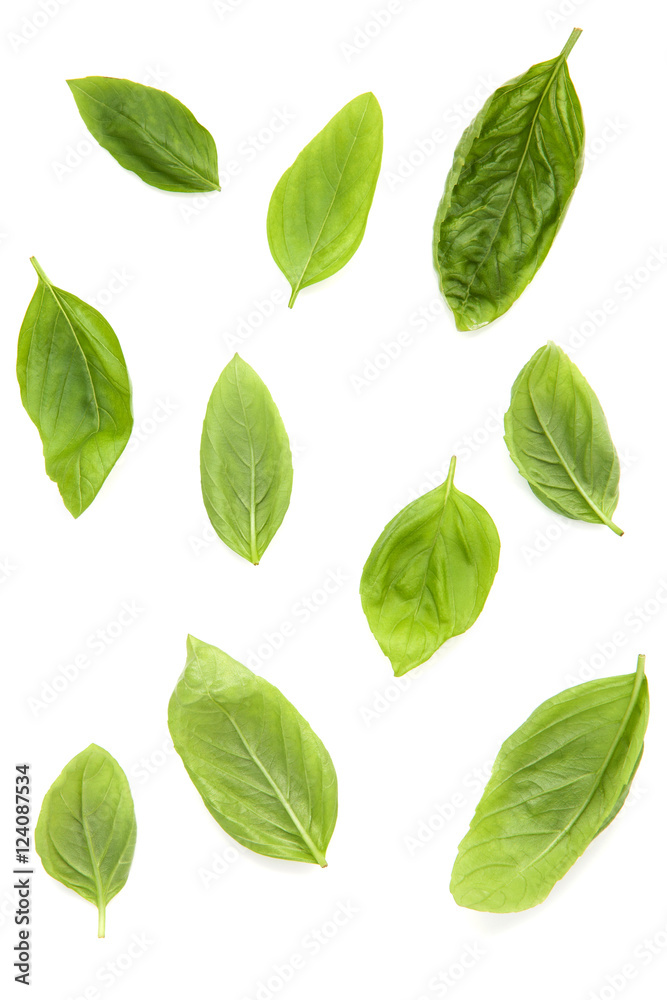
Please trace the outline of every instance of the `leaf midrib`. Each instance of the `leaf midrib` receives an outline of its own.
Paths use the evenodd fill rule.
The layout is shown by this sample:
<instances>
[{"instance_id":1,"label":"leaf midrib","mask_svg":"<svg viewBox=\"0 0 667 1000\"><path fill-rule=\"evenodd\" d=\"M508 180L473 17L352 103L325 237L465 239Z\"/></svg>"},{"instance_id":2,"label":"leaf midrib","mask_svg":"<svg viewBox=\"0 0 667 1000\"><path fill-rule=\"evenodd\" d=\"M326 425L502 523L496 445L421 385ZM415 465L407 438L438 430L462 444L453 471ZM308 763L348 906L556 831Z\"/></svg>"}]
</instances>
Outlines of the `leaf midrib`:
<instances>
[{"instance_id":1,"label":"leaf midrib","mask_svg":"<svg viewBox=\"0 0 667 1000\"><path fill-rule=\"evenodd\" d=\"M100 100L80 87L75 88L86 97L91 100L110 111L115 115L119 115L136 127L145 132L154 145L168 154L188 172L193 176L204 181L209 185L213 184L210 178L199 172L191 165L182 160L173 150L159 141L148 129L145 125L137 121L125 112L108 104ZM220 190L219 184L212 189Z\"/></svg>"},{"instance_id":2,"label":"leaf midrib","mask_svg":"<svg viewBox=\"0 0 667 1000\"><path fill-rule=\"evenodd\" d=\"M527 389L534 412L539 425L552 447L562 467L566 472L577 491L603 524L612 527L612 521L594 502L578 479L574 472L566 461L561 451L547 427L543 421L533 394L533 389L531 385L529 375ZM556 384L559 379L556 375ZM559 356L559 368L561 362Z\"/></svg>"},{"instance_id":3,"label":"leaf midrib","mask_svg":"<svg viewBox=\"0 0 667 1000\"><path fill-rule=\"evenodd\" d=\"M301 289L303 280L312 259L315 254L317 246L325 226L332 211L340 189L344 173L360 134L363 123L367 113L370 102L370 96L367 101L355 132L343 165L340 171L339 177L328 208L316 237L314 241L311 241L311 246L309 254L296 284L292 290L292 302Z\"/></svg>"},{"instance_id":4,"label":"leaf midrib","mask_svg":"<svg viewBox=\"0 0 667 1000\"><path fill-rule=\"evenodd\" d=\"M496 240L501 227L513 198L518 182L533 136L535 128L543 102L558 72L566 61L567 57L562 53L557 58L554 68L545 86L530 124L526 140L519 164L516 170L514 180L505 205L489 244L486 252L476 268L467 286L465 295L459 308L464 309L467 304L473 285L480 270L487 260Z\"/></svg>"},{"instance_id":5,"label":"leaf midrib","mask_svg":"<svg viewBox=\"0 0 667 1000\"><path fill-rule=\"evenodd\" d=\"M519 875L528 869L535 866L542 858L556 847L564 837L568 835L590 804L594 796L599 789L604 775L626 729L632 713L636 707L644 680L644 670L638 668L634 679L634 683L627 708L619 725L617 734L603 762L596 772L597 777L586 799L566 826L552 842L535 858L528 864L518 870Z\"/></svg>"},{"instance_id":6,"label":"leaf midrib","mask_svg":"<svg viewBox=\"0 0 667 1000\"><path fill-rule=\"evenodd\" d=\"M201 669L199 673L209 699L227 718L233 727L251 759L263 775L273 790L276 797L287 813L306 846L317 863L322 867L327 867L325 856L319 851L294 812L291 806L272 777L259 758L251 748L238 725L227 708L216 699L208 685L204 674Z\"/></svg>"}]
</instances>

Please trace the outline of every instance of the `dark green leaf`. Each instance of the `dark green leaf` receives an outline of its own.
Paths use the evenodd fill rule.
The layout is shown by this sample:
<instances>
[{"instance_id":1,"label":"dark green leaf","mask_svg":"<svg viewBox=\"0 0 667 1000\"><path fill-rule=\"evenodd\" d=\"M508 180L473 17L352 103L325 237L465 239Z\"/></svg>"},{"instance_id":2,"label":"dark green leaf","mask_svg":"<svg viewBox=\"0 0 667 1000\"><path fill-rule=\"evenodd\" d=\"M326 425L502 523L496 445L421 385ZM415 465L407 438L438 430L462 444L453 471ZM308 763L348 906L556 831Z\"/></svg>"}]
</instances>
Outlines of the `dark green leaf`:
<instances>
[{"instance_id":1,"label":"dark green leaf","mask_svg":"<svg viewBox=\"0 0 667 1000\"><path fill-rule=\"evenodd\" d=\"M19 336L17 370L23 405L38 429L42 440L47 473L57 484L66 507L77 518L92 502L127 443L132 429L131 387L121 347L112 329L101 314L77 297L52 285L35 260L30 258L39 276L38 286L28 308Z\"/></svg>"},{"instance_id":2,"label":"dark green leaf","mask_svg":"<svg viewBox=\"0 0 667 1000\"><path fill-rule=\"evenodd\" d=\"M559 57L536 65L494 92L465 132L458 145L435 220L433 250L441 291L453 312L458 330L473 330L486 325L506 312L528 285L543 262L561 224L582 171L584 155L584 127L580 103L571 81L566 60L581 31L575 29Z\"/></svg>"},{"instance_id":3,"label":"dark green leaf","mask_svg":"<svg viewBox=\"0 0 667 1000\"><path fill-rule=\"evenodd\" d=\"M162 190L180 192L203 192L219 190L217 151L213 138L184 105L166 92L127 80L97 76L67 81L84 122L95 139L125 168L134 172L147 183Z\"/></svg>"}]
</instances>

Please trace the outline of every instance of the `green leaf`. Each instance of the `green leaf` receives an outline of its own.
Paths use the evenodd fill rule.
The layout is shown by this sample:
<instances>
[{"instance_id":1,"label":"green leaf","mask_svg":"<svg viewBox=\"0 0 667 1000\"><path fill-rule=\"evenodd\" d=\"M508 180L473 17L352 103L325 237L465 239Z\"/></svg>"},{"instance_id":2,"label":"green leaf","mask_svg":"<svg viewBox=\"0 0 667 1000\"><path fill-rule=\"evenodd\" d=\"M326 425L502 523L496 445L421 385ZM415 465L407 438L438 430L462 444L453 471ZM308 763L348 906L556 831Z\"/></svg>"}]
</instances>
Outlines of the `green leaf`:
<instances>
[{"instance_id":1,"label":"green leaf","mask_svg":"<svg viewBox=\"0 0 667 1000\"><path fill-rule=\"evenodd\" d=\"M580 104L565 62L581 31L576 28L558 58L538 64L495 91L464 133L458 145L435 220L433 254L442 293L453 312L458 330L476 330L503 315L523 292L543 262L563 220L584 164L584 127Z\"/></svg>"},{"instance_id":2,"label":"green leaf","mask_svg":"<svg viewBox=\"0 0 667 1000\"><path fill-rule=\"evenodd\" d=\"M48 476L56 482L66 507L76 519L93 501L128 441L133 425L130 381L121 347L111 327L99 312L72 294L52 285L35 259L30 258L39 276L38 285L27 311L19 334L17 372L23 405L40 433Z\"/></svg>"},{"instance_id":3,"label":"green leaf","mask_svg":"<svg viewBox=\"0 0 667 1000\"><path fill-rule=\"evenodd\" d=\"M283 175L273 193L268 210L267 231L271 254L290 284L293 293L288 304L292 307L300 290L333 275L350 260L362 241L380 170L383 142L383 125L381 108L372 93L365 93L355 98L339 111L301 152L293 164Z\"/></svg>"},{"instance_id":4,"label":"green leaf","mask_svg":"<svg viewBox=\"0 0 667 1000\"><path fill-rule=\"evenodd\" d=\"M535 494L547 507L568 518L606 525L619 535L624 533L610 519L618 503L620 465L600 403L585 378L564 352L550 341L535 353L516 379L512 389L510 406L505 416L505 438L512 460Z\"/></svg>"},{"instance_id":5,"label":"green leaf","mask_svg":"<svg viewBox=\"0 0 667 1000\"><path fill-rule=\"evenodd\" d=\"M292 486L292 460L288 437L278 410L266 386L252 368L236 354L223 371L211 394L204 419L200 455L202 492L207 512L217 534L233 550L254 564L258 563L281 524L289 505Z\"/></svg>"},{"instance_id":6,"label":"green leaf","mask_svg":"<svg viewBox=\"0 0 667 1000\"><path fill-rule=\"evenodd\" d=\"M219 191L217 150L213 138L184 105L166 92L127 80L98 76L67 80L84 122L93 136L124 168L134 172L145 182L162 190L178 192L196 192Z\"/></svg>"},{"instance_id":7,"label":"green leaf","mask_svg":"<svg viewBox=\"0 0 667 1000\"><path fill-rule=\"evenodd\" d=\"M481 613L498 568L500 543L495 524L485 509L470 497L458 491L453 484L456 459L452 458L447 481L400 511L385 528L372 550L363 570L360 589L362 605L371 629L383 652L389 657L395 675L400 676L424 662L449 639L468 630Z\"/></svg>"},{"instance_id":8,"label":"green leaf","mask_svg":"<svg viewBox=\"0 0 667 1000\"><path fill-rule=\"evenodd\" d=\"M48 874L99 908L98 937L105 937L105 910L108 903L126 884L133 856L136 838L136 824L133 801L126 776L119 764L108 752L94 743L69 762L45 795L35 832L36 849Z\"/></svg>"},{"instance_id":9,"label":"green leaf","mask_svg":"<svg viewBox=\"0 0 667 1000\"><path fill-rule=\"evenodd\" d=\"M186 667L176 686L169 704L169 728L175 747L211 815L228 834L245 847L265 856L326 865L325 853L335 825L337 813L337 780L332 761L324 745L291 703L275 687L215 647L188 636Z\"/></svg>"},{"instance_id":10,"label":"green leaf","mask_svg":"<svg viewBox=\"0 0 667 1000\"><path fill-rule=\"evenodd\" d=\"M516 912L539 904L620 810L641 757L649 710L648 688L644 673L644 656L640 656L635 674L592 681L567 690L543 703L502 746L468 832L460 845L451 880L451 891L458 905L489 912Z\"/></svg>"}]
</instances>

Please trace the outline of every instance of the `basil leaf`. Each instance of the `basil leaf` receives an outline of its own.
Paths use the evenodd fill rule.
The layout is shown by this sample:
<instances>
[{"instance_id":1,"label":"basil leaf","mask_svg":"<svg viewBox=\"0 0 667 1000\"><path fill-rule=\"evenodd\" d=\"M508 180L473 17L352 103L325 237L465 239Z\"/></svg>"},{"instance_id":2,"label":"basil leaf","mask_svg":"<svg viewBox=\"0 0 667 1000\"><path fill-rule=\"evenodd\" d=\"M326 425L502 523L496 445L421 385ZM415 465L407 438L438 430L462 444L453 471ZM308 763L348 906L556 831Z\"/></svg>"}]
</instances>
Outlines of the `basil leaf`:
<instances>
[{"instance_id":1,"label":"basil leaf","mask_svg":"<svg viewBox=\"0 0 667 1000\"><path fill-rule=\"evenodd\" d=\"M236 354L223 371L211 394L204 419L200 453L201 484L205 506L216 533L230 548L254 564L258 563L281 524L289 505L292 486L292 460L288 437L278 410L266 386L252 368Z\"/></svg>"},{"instance_id":2,"label":"basil leaf","mask_svg":"<svg viewBox=\"0 0 667 1000\"><path fill-rule=\"evenodd\" d=\"M86 126L98 143L110 153L122 167L135 173L145 182L159 189L176 192L196 192L219 191L217 150L213 138L182 103L166 92L127 80L98 76L67 81Z\"/></svg>"},{"instance_id":3,"label":"basil leaf","mask_svg":"<svg viewBox=\"0 0 667 1000\"><path fill-rule=\"evenodd\" d=\"M535 494L547 507L568 518L606 525L620 536L624 532L610 520L618 502L620 465L600 403L585 378L564 352L550 341L535 353L516 379L512 389L510 406L505 416L505 438L512 460Z\"/></svg>"},{"instance_id":4,"label":"basil leaf","mask_svg":"<svg viewBox=\"0 0 667 1000\"><path fill-rule=\"evenodd\" d=\"M98 937L105 937L105 906L126 884L133 856L136 838L136 824L133 801L126 776L119 764L108 752L94 743L69 762L45 795L35 831L36 849L48 874L98 907Z\"/></svg>"},{"instance_id":5,"label":"basil leaf","mask_svg":"<svg viewBox=\"0 0 667 1000\"><path fill-rule=\"evenodd\" d=\"M206 806L219 825L240 844L260 854L281 859L313 863L326 867L325 852L335 827L337 812L337 778L330 756L309 725L279 690L215 647L188 636L186 665L169 702L169 728L175 747Z\"/></svg>"},{"instance_id":6,"label":"basil leaf","mask_svg":"<svg viewBox=\"0 0 667 1000\"><path fill-rule=\"evenodd\" d=\"M289 282L292 290L289 306L293 306L299 291L336 273L351 259L362 241L380 170L383 142L383 121L380 107L373 93L365 93L355 98L339 111L301 152L293 164L283 175L273 193L268 210L267 233L271 252L275 261Z\"/></svg>"},{"instance_id":7,"label":"basil leaf","mask_svg":"<svg viewBox=\"0 0 667 1000\"><path fill-rule=\"evenodd\" d=\"M635 674L592 681L567 690L543 703L501 747L489 781L459 851L452 873L451 891L458 905L489 912L514 912L538 905L621 808L641 756L649 711L648 687L644 674L644 656L640 656Z\"/></svg>"},{"instance_id":8,"label":"basil leaf","mask_svg":"<svg viewBox=\"0 0 667 1000\"><path fill-rule=\"evenodd\" d=\"M580 104L569 74L566 60L581 31L576 28L558 58L535 65L494 92L465 132L458 145L435 220L433 254L442 293L453 312L458 330L476 330L503 315L524 291L543 262L563 220L584 164L584 127Z\"/></svg>"},{"instance_id":9,"label":"basil leaf","mask_svg":"<svg viewBox=\"0 0 667 1000\"><path fill-rule=\"evenodd\" d=\"M454 456L445 482L401 510L385 528L372 550L363 570L360 589L362 605L370 627L382 650L389 657L395 675L400 676L424 662L449 639L468 630L481 613L498 568L500 543L495 524L485 509L470 497L458 491L453 484L456 460Z\"/></svg>"},{"instance_id":10,"label":"basil leaf","mask_svg":"<svg viewBox=\"0 0 667 1000\"><path fill-rule=\"evenodd\" d=\"M40 279L19 332L17 371L23 405L41 435L47 475L57 483L65 506L76 519L94 499L129 440L133 424L130 382L122 350L114 332L99 312L72 294L52 285L35 259L30 258Z\"/></svg>"}]
</instances>

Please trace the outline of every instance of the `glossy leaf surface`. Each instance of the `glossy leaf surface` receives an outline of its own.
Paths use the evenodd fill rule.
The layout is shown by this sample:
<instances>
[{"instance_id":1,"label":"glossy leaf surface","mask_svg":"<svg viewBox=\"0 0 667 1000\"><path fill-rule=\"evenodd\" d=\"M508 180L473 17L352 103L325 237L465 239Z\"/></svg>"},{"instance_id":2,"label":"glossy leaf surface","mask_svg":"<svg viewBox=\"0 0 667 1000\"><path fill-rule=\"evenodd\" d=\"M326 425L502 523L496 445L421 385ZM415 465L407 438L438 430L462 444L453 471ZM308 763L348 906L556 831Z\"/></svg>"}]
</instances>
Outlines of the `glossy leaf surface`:
<instances>
[{"instance_id":1,"label":"glossy leaf surface","mask_svg":"<svg viewBox=\"0 0 667 1000\"><path fill-rule=\"evenodd\" d=\"M458 145L435 220L433 254L442 293L453 312L458 330L476 330L504 314L526 288L543 262L560 227L584 165L584 127L580 103L571 81L566 60L581 31L575 29L559 57L536 65L495 91L464 133Z\"/></svg>"}]
</instances>

